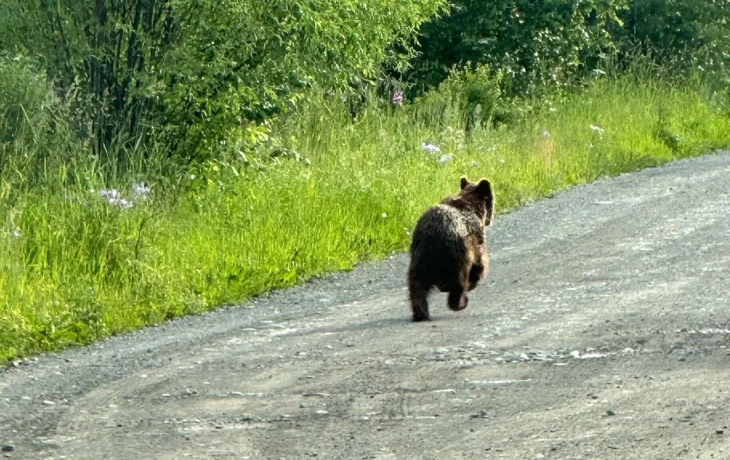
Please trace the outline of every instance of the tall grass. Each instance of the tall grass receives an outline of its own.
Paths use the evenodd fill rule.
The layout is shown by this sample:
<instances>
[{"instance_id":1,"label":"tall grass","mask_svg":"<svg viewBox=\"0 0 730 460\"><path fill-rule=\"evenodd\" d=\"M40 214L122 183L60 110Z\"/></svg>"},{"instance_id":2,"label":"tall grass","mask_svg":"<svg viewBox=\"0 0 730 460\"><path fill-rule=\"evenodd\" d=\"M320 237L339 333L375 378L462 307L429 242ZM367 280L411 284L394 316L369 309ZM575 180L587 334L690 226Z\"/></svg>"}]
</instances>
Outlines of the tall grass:
<instances>
[{"instance_id":1,"label":"tall grass","mask_svg":"<svg viewBox=\"0 0 730 460\"><path fill-rule=\"evenodd\" d=\"M83 343L181 315L201 312L269 290L290 286L329 271L350 269L358 262L406 249L414 221L426 207L457 189L459 176L488 177L494 182L499 214L576 184L730 146L730 119L714 108L707 94L697 85L678 86L629 76L604 79L507 127L476 130L468 141L457 127L439 129L415 122L407 110L367 110L356 124L349 123L345 107L308 105L307 111L278 128L290 146L308 158L310 165L288 160L266 168L244 167L241 162L222 163L203 172L181 176L152 175L152 194L126 210L98 195L104 176L93 162L75 167L73 175L58 167L49 172L42 186L18 188L7 169L0 188L0 360ZM117 178L116 186L128 198L133 182L141 178L141 170ZM434 154L421 148L423 143L437 144L441 151Z\"/></svg>"}]
</instances>

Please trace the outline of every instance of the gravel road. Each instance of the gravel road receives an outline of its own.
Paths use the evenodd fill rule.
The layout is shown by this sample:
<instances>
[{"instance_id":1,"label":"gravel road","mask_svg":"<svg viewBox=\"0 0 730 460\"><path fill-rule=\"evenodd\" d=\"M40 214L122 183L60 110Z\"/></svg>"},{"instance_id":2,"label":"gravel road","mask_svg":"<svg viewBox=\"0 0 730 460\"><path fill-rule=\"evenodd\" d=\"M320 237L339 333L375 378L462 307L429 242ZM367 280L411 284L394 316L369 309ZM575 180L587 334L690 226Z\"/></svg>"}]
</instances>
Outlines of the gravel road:
<instances>
[{"instance_id":1,"label":"gravel road","mask_svg":"<svg viewBox=\"0 0 730 460\"><path fill-rule=\"evenodd\" d=\"M445 294L432 295L432 322L411 323L405 286L408 257L403 254L286 291L277 292L249 304L182 319L89 346L30 360L0 370L0 455L21 459L248 459L606 459L730 459L730 154L722 153L582 186L497 218L490 232L491 270L485 283L470 295L470 306L460 313L447 310Z\"/></svg>"}]
</instances>

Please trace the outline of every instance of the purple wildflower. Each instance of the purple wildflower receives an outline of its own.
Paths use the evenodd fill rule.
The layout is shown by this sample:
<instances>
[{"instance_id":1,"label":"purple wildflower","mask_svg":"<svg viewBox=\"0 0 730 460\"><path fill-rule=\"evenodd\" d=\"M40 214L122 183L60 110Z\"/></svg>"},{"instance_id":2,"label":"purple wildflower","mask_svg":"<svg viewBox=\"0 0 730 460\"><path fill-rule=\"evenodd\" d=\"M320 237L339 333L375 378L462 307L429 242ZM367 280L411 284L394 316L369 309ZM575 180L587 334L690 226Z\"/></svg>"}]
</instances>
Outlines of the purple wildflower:
<instances>
[{"instance_id":1,"label":"purple wildflower","mask_svg":"<svg viewBox=\"0 0 730 460\"><path fill-rule=\"evenodd\" d=\"M402 105L404 101L404 95L403 91L395 91L392 96L392 101L393 105Z\"/></svg>"}]
</instances>

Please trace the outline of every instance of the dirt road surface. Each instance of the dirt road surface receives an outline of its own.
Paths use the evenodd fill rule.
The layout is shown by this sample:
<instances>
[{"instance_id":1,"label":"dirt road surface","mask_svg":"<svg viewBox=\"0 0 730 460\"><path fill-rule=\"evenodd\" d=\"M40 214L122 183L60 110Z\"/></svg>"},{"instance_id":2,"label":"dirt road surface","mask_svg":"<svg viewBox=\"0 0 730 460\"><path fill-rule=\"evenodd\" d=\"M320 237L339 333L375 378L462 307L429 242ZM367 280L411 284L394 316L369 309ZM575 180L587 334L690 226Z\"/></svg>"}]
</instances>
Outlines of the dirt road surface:
<instances>
[{"instance_id":1,"label":"dirt road surface","mask_svg":"<svg viewBox=\"0 0 730 460\"><path fill-rule=\"evenodd\" d=\"M41 357L0 371L0 455L21 459L303 459L614 459L730 459L730 154L718 154L582 186L498 218L489 236L493 264L486 283L472 293L469 308L457 313L446 310L444 293L432 296L433 322L410 323L405 289L406 255L399 255L240 306L175 321L92 346Z\"/></svg>"}]
</instances>

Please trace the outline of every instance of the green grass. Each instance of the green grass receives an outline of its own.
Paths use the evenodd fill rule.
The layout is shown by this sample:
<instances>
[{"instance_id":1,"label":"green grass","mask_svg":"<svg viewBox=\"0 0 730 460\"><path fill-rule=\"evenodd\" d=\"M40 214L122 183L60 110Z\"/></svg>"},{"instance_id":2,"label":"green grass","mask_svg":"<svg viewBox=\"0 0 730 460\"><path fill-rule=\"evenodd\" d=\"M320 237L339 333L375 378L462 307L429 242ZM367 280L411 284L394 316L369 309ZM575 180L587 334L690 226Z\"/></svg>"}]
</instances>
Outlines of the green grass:
<instances>
[{"instance_id":1,"label":"green grass","mask_svg":"<svg viewBox=\"0 0 730 460\"><path fill-rule=\"evenodd\" d=\"M477 131L468 143L457 128L438 130L415 124L405 113L387 115L371 112L355 125L346 125L342 109L312 111L281 128L292 147L310 159L309 166L289 160L263 170L222 165L201 177L179 177L153 183L152 198L128 210L116 209L88 190L97 181L93 172L49 185L18 190L0 182L0 258L0 361L91 341L186 314L198 313L272 289L290 286L330 271L351 269L356 263L406 249L414 221L427 206L456 190L462 173L473 179L488 177L494 182L499 214L580 183L730 146L730 119L713 108L703 90L690 86L679 88L627 77L605 80L509 128ZM441 146L440 154L429 154L420 147L424 141ZM184 193L172 193L173 182L187 182ZM440 165L441 154L453 155L453 161Z\"/></svg>"}]
</instances>

